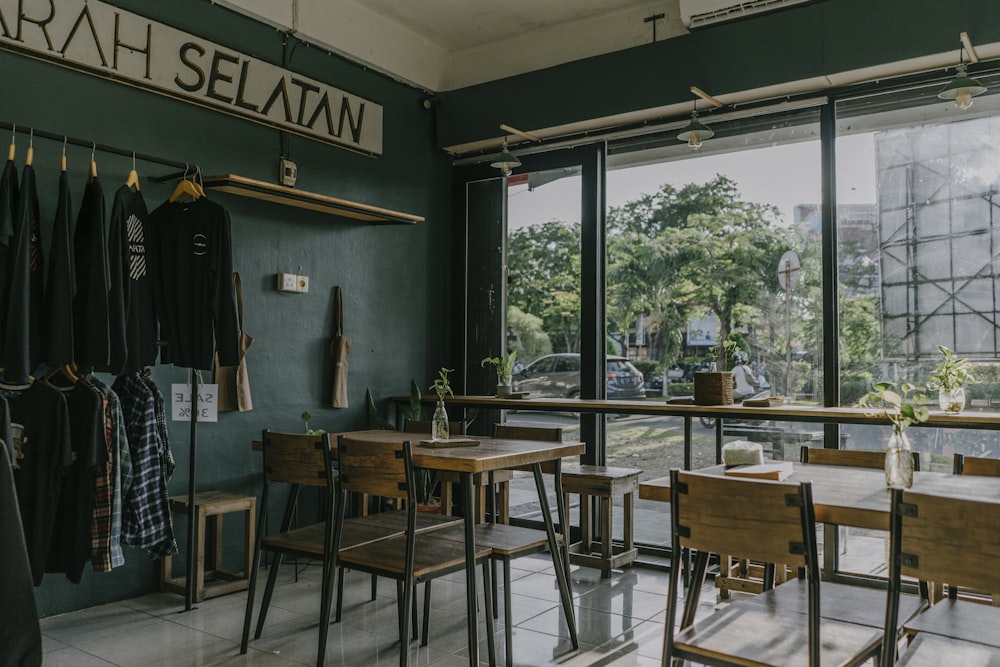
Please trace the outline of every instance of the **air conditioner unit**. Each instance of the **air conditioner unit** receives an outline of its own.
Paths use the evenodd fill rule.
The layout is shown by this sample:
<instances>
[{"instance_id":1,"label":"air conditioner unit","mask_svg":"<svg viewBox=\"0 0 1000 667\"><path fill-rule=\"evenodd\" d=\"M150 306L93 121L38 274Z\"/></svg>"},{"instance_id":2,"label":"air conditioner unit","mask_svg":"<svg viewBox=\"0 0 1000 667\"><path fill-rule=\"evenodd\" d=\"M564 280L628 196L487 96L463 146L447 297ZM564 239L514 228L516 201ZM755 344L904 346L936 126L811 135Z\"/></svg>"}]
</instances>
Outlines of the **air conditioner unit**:
<instances>
[{"instance_id":1,"label":"air conditioner unit","mask_svg":"<svg viewBox=\"0 0 1000 667\"><path fill-rule=\"evenodd\" d=\"M691 30L714 24L721 23L788 7L814 2L816 0L746 0L739 2L732 0L679 0L681 18L685 26Z\"/></svg>"}]
</instances>

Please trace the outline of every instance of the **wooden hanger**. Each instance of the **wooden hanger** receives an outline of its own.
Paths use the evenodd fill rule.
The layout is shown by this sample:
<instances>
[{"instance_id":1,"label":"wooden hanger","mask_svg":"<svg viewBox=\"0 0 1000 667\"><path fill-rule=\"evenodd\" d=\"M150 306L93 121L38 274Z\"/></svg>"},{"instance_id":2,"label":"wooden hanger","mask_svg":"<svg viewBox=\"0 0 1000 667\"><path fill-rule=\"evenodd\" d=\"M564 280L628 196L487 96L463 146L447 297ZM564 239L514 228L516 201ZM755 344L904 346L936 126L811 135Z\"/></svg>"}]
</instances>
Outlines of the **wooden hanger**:
<instances>
[{"instance_id":1,"label":"wooden hanger","mask_svg":"<svg viewBox=\"0 0 1000 667\"><path fill-rule=\"evenodd\" d=\"M12 124L12 136L8 154L8 161L14 161L15 157L16 149L15 141L16 137L16 124Z\"/></svg>"},{"instance_id":2,"label":"wooden hanger","mask_svg":"<svg viewBox=\"0 0 1000 667\"><path fill-rule=\"evenodd\" d=\"M135 166L135 154L133 151L132 156L132 168L127 177L125 185L128 187L133 188L138 192L140 189L139 178Z\"/></svg>"},{"instance_id":3,"label":"wooden hanger","mask_svg":"<svg viewBox=\"0 0 1000 667\"><path fill-rule=\"evenodd\" d=\"M97 177L97 167L95 159L96 141L92 147L92 154L90 163L89 174L90 178L93 179Z\"/></svg>"},{"instance_id":4,"label":"wooden hanger","mask_svg":"<svg viewBox=\"0 0 1000 667\"><path fill-rule=\"evenodd\" d=\"M64 135L64 141L61 158L61 172L65 172L67 168L66 151L66 144L67 140Z\"/></svg>"},{"instance_id":5,"label":"wooden hanger","mask_svg":"<svg viewBox=\"0 0 1000 667\"><path fill-rule=\"evenodd\" d=\"M26 154L25 165L27 166L31 166L33 162L33 127L30 131L29 140L29 146Z\"/></svg>"},{"instance_id":6,"label":"wooden hanger","mask_svg":"<svg viewBox=\"0 0 1000 667\"><path fill-rule=\"evenodd\" d=\"M184 197L189 197L194 200L204 196L204 191L193 181L187 178L188 169L186 168L183 177L178 183L174 191L169 197L168 202L172 203Z\"/></svg>"}]
</instances>

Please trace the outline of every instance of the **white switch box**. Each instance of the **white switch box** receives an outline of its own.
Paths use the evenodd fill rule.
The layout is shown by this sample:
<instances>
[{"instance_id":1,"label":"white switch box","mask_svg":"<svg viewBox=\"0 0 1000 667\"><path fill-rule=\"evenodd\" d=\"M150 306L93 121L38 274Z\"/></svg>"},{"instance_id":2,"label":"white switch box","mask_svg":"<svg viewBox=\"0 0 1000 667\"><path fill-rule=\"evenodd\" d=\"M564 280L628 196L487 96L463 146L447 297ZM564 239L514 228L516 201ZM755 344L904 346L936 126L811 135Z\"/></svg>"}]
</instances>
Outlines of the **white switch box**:
<instances>
[{"instance_id":1,"label":"white switch box","mask_svg":"<svg viewBox=\"0 0 1000 667\"><path fill-rule=\"evenodd\" d=\"M298 276L294 274L284 273L276 274L276 290L284 292L297 292L297 280Z\"/></svg>"},{"instance_id":2,"label":"white switch box","mask_svg":"<svg viewBox=\"0 0 1000 667\"><path fill-rule=\"evenodd\" d=\"M309 280L308 276L299 275L287 273L276 274L276 289L281 292L298 293L308 293Z\"/></svg>"}]
</instances>

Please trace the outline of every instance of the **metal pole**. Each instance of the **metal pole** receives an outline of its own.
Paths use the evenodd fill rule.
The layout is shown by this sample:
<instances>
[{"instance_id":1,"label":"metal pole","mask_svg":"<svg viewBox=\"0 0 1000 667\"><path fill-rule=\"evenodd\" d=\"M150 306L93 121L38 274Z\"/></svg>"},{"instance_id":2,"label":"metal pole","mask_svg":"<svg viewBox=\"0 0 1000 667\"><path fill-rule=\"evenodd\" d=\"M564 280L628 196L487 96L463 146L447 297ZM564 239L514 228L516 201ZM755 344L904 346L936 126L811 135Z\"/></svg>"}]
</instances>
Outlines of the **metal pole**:
<instances>
[{"instance_id":1,"label":"metal pole","mask_svg":"<svg viewBox=\"0 0 1000 667\"><path fill-rule=\"evenodd\" d=\"M195 585L196 532L195 527L197 516L195 503L196 442L199 386L197 369L192 371L191 394L190 433L188 505L188 525L187 548L185 606L185 611L191 611L194 597Z\"/></svg>"}]
</instances>

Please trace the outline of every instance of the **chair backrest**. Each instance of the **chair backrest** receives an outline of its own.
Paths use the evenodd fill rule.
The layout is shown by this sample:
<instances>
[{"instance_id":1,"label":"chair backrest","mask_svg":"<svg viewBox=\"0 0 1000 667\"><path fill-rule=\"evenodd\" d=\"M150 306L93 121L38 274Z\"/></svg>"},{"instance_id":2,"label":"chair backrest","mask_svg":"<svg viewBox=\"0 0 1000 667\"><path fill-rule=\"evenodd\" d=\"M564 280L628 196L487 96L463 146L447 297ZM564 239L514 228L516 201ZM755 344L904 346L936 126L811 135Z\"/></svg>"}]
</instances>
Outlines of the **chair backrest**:
<instances>
[{"instance_id":1,"label":"chair backrest","mask_svg":"<svg viewBox=\"0 0 1000 667\"><path fill-rule=\"evenodd\" d=\"M339 486L343 492L354 492L390 498L407 500L409 508L415 506L416 498L410 441L382 442L351 438L349 435L341 435L338 440Z\"/></svg>"},{"instance_id":2,"label":"chair backrest","mask_svg":"<svg viewBox=\"0 0 1000 667\"><path fill-rule=\"evenodd\" d=\"M1000 503L959 497L947 497L916 493L904 490L894 490L892 495L891 552L890 568L898 556L898 574L912 576L924 581L934 581L981 590L1000 591L1000 543L997 539L997 527L1000 523Z\"/></svg>"},{"instance_id":3,"label":"chair backrest","mask_svg":"<svg viewBox=\"0 0 1000 667\"><path fill-rule=\"evenodd\" d=\"M432 433L432 420L411 420L407 419L403 428L405 432L422 434L428 436ZM461 421L449 421L449 434L465 434L465 423Z\"/></svg>"},{"instance_id":4,"label":"chair backrest","mask_svg":"<svg viewBox=\"0 0 1000 667\"><path fill-rule=\"evenodd\" d=\"M503 424L495 424L495 437L502 439L529 440L549 442L562 442L562 427L554 427L520 426ZM541 462L540 468L544 474L554 474L556 464L552 461ZM532 465L516 466L516 470L528 471L532 470Z\"/></svg>"},{"instance_id":5,"label":"chair backrest","mask_svg":"<svg viewBox=\"0 0 1000 667\"><path fill-rule=\"evenodd\" d=\"M811 464L849 466L873 469L884 469L885 463L885 452L869 450L850 450L819 448L813 448L803 445L800 450L800 462ZM915 453L912 458L915 472L920 470L920 457Z\"/></svg>"},{"instance_id":6,"label":"chair backrest","mask_svg":"<svg viewBox=\"0 0 1000 667\"><path fill-rule=\"evenodd\" d=\"M265 429L262 434L262 448L265 479L269 482L281 482L306 486L328 486L334 477L332 464L333 459L331 434L316 435L312 434L277 432Z\"/></svg>"},{"instance_id":7,"label":"chair backrest","mask_svg":"<svg viewBox=\"0 0 1000 667\"><path fill-rule=\"evenodd\" d=\"M809 562L808 553L816 554L811 488L808 483L796 484L744 479L674 470L671 474L672 525L682 547L710 553L735 555L768 563L781 563L802 567L814 567L817 561Z\"/></svg>"},{"instance_id":8,"label":"chair backrest","mask_svg":"<svg viewBox=\"0 0 1000 667\"><path fill-rule=\"evenodd\" d=\"M819 665L820 582L811 483L796 484L729 477L672 469L671 474L671 514L673 563L671 570L667 610L664 661L672 651L676 629L676 611L680 585L680 562L685 549L695 550L697 554L691 585L696 591L688 590L684 617L679 624L682 630L694 622L698 596L710 553L738 556L768 563L805 568L808 594L808 614L802 618L808 623L809 665Z\"/></svg>"},{"instance_id":9,"label":"chair backrest","mask_svg":"<svg viewBox=\"0 0 1000 667\"><path fill-rule=\"evenodd\" d=\"M495 425L495 438L529 440L551 442L562 442L562 427L554 427L518 426L502 424Z\"/></svg>"},{"instance_id":10,"label":"chair backrest","mask_svg":"<svg viewBox=\"0 0 1000 667\"><path fill-rule=\"evenodd\" d=\"M975 457L965 456L961 454L954 454L953 471L954 474L974 475L983 476L1000 477L1000 459L993 458Z\"/></svg>"}]
</instances>

